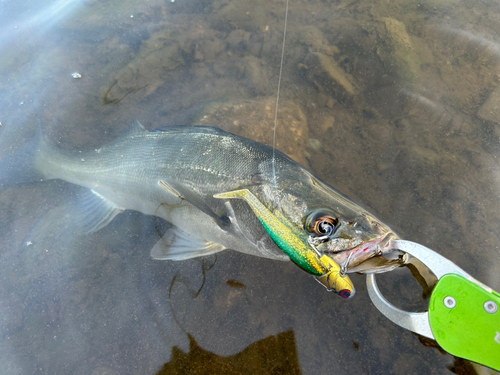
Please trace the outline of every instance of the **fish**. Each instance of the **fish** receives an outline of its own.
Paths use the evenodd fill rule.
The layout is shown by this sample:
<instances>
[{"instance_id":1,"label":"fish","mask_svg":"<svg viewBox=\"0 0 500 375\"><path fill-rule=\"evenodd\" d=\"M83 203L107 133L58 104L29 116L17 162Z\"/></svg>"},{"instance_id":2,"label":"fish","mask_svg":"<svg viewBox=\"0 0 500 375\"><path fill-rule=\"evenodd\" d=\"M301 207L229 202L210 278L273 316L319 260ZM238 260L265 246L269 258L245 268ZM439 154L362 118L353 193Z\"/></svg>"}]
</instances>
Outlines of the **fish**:
<instances>
[{"instance_id":1,"label":"fish","mask_svg":"<svg viewBox=\"0 0 500 375\"><path fill-rule=\"evenodd\" d=\"M404 264L403 255L390 244L398 237L391 229L350 199L312 174L289 157L267 145L213 127L195 126L172 126L152 131L147 130L135 119L128 129L115 140L98 149L85 151L61 149L41 134L23 151L24 155L13 154L0 163L0 185L22 182L59 179L84 188L75 204L74 223L87 233L97 232L106 226L120 213L131 210L161 218L171 224L151 250L150 257L160 260L182 260L205 256L229 249L256 256L281 261L292 261L305 271L316 277L324 286L346 298L353 295L354 289L347 275L351 272L384 272ZM368 262L373 258L377 259L376 267L372 270ZM273 234L272 230L277 224L281 229Z\"/></svg>"}]
</instances>

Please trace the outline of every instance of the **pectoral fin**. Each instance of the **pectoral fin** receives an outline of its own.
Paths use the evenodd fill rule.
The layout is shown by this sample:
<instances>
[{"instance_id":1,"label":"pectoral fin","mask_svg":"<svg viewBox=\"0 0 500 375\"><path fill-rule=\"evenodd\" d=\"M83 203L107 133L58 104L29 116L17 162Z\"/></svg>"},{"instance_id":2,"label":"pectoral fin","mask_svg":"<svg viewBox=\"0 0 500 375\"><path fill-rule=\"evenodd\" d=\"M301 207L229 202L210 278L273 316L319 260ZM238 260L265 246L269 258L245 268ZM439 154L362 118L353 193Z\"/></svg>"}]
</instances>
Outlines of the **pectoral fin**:
<instances>
[{"instance_id":1,"label":"pectoral fin","mask_svg":"<svg viewBox=\"0 0 500 375\"><path fill-rule=\"evenodd\" d=\"M184 260L216 253L225 249L222 245L215 243L202 241L193 237L176 227L169 228L161 239L157 242L151 251L151 258L159 260Z\"/></svg>"},{"instance_id":2,"label":"pectoral fin","mask_svg":"<svg viewBox=\"0 0 500 375\"><path fill-rule=\"evenodd\" d=\"M200 196L182 184L163 180L159 180L158 185L170 193L178 197L179 199L184 200L197 208L201 211L213 218L219 227L225 230L227 230L231 223L229 218L226 216L220 216L215 213L203 200Z\"/></svg>"}]
</instances>

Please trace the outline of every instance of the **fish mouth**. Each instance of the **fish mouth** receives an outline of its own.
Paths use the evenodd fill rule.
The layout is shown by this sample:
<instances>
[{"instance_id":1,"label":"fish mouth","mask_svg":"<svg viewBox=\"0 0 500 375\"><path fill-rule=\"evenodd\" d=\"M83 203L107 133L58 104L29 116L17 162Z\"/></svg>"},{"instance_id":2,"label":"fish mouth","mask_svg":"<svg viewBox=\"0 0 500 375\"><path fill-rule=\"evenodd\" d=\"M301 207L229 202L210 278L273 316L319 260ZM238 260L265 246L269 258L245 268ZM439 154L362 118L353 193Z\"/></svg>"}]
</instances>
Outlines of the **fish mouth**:
<instances>
[{"instance_id":1,"label":"fish mouth","mask_svg":"<svg viewBox=\"0 0 500 375\"><path fill-rule=\"evenodd\" d=\"M392 232L385 235L362 243L350 249L338 253L328 254L332 259L342 266L346 273L351 273L355 272L362 273L378 273L387 272L406 263L406 259L403 253L398 250L394 249L392 242L399 238Z\"/></svg>"}]
</instances>

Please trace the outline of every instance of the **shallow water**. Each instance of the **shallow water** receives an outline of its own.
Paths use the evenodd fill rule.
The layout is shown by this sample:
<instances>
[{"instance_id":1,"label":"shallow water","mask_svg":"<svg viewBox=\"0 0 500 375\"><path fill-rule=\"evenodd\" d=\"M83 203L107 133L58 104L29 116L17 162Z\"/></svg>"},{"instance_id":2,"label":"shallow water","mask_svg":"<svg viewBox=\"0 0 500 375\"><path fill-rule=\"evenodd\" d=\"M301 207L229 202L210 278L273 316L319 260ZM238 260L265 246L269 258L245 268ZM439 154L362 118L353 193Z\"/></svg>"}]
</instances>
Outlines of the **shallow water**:
<instances>
[{"instance_id":1,"label":"shallow water","mask_svg":"<svg viewBox=\"0 0 500 375\"><path fill-rule=\"evenodd\" d=\"M438 374L463 371L471 365L421 343L417 337L392 324L373 307L366 293L364 276L352 275L358 291L353 300L345 301L329 293L293 264L269 261L228 251L209 258L178 262L162 262L149 259L149 251L158 238L158 220L128 211L118 216L109 226L90 236L73 233L71 218L63 215L65 205L80 188L55 180L0 189L0 374L155 374L179 352L189 352L189 333L201 349L214 355L206 363L200 350L192 350L190 360L209 370L214 358L242 355L236 362L222 362L227 370L237 362L247 370L268 362L247 347L261 340L264 349L290 351L289 368L282 373L392 374ZM500 111L495 107L500 95L499 41L499 8L497 2L435 1L414 2L290 0L276 146L376 215L405 239L416 241L435 249L496 290L500 290L499 196ZM48 1L0 2L0 159L29 140L40 121L50 139L68 148L94 149L114 139L135 116L149 129L172 125L214 125L271 145L286 2L257 0L171 1L60 0ZM401 307L417 310L425 307L419 286L405 268L380 277L384 293ZM264 339L291 331L288 341L295 349Z\"/></svg>"}]
</instances>

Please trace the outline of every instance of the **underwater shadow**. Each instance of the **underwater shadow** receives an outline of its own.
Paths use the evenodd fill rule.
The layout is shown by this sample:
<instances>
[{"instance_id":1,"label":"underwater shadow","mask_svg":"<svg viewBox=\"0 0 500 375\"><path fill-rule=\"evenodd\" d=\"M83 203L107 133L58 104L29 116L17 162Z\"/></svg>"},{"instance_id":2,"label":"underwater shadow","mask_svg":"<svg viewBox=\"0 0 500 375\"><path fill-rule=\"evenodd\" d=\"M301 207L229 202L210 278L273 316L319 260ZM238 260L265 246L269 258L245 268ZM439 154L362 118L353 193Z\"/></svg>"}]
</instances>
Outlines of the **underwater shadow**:
<instances>
[{"instance_id":1,"label":"underwater shadow","mask_svg":"<svg viewBox=\"0 0 500 375\"><path fill-rule=\"evenodd\" d=\"M276 336L269 336L250 345L239 353L226 357L215 354L200 347L194 337L188 334L190 343L189 352L185 353L176 346L172 350L172 360L165 364L157 374L161 375L190 374L202 375L215 374L224 374L228 375L235 374L241 375L248 374L271 374L275 375L282 374L298 375L302 373L298 359L295 337L293 330L280 333Z\"/></svg>"}]
</instances>

